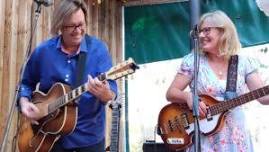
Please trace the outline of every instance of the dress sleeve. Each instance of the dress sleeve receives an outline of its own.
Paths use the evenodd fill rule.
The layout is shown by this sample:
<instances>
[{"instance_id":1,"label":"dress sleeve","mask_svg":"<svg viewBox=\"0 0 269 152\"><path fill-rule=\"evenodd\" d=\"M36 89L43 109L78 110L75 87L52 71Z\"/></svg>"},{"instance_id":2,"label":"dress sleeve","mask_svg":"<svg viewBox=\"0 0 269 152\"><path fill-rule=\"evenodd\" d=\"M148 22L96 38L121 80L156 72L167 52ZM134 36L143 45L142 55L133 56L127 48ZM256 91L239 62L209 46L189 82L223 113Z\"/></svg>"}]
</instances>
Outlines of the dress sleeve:
<instances>
[{"instance_id":1,"label":"dress sleeve","mask_svg":"<svg viewBox=\"0 0 269 152\"><path fill-rule=\"evenodd\" d=\"M182 62L180 66L177 71L178 74L182 74L187 76L189 77L193 77L193 67L194 69L193 64L193 54L191 54L193 53L189 54L183 57Z\"/></svg>"},{"instance_id":2,"label":"dress sleeve","mask_svg":"<svg viewBox=\"0 0 269 152\"><path fill-rule=\"evenodd\" d=\"M243 63L245 71L245 81L249 75L255 72L258 72L259 64L259 62L255 59L251 57L243 57Z\"/></svg>"}]
</instances>

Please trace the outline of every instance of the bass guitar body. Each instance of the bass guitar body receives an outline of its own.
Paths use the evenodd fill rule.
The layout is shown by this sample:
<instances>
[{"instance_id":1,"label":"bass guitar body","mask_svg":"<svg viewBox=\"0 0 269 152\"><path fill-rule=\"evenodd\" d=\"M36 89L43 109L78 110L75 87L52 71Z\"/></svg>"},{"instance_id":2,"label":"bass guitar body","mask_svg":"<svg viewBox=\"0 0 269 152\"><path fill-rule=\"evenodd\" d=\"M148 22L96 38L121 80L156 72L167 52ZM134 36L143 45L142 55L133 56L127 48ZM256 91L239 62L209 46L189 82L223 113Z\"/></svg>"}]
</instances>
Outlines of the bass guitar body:
<instances>
[{"instance_id":1,"label":"bass guitar body","mask_svg":"<svg viewBox=\"0 0 269 152\"><path fill-rule=\"evenodd\" d=\"M52 104L55 100L59 100L61 96L65 94L70 90L69 86L60 83L56 83L50 90L47 95L39 91L34 92L33 95L32 102L37 106L40 111L40 117L43 117L38 120L39 125L32 124L31 121L22 115L20 117L20 127L18 141L18 147L20 152L46 152L50 151L56 141L63 135L71 133L74 129L76 125L77 113L77 107L75 103L71 102L64 106L50 113L50 105L57 106Z\"/></svg>"},{"instance_id":2,"label":"bass guitar body","mask_svg":"<svg viewBox=\"0 0 269 152\"><path fill-rule=\"evenodd\" d=\"M192 144L192 135L194 131L194 117L192 111L188 108L187 104L181 104L173 103L167 105L163 107L159 114L158 123L158 133L168 148L174 151L179 151L185 149ZM208 117L204 118L200 117L199 119L200 129L201 133L207 136L216 133L223 125L223 120L225 115L225 111L224 113L212 116L208 115ZM221 103L210 96L205 95L198 96L208 107Z\"/></svg>"},{"instance_id":3,"label":"bass guitar body","mask_svg":"<svg viewBox=\"0 0 269 152\"><path fill-rule=\"evenodd\" d=\"M164 142L170 149L174 151L181 150L186 148L192 144L192 136L194 129L194 119L192 111L188 108L187 104L177 104L173 103L163 107L159 114L158 125L158 133L162 138ZM199 95L199 99L205 103L207 107L206 117L199 117L199 126L201 133L207 136L212 135L217 132L223 127L224 123L225 116L229 110L236 107L267 95L269 94L269 87L268 85L261 88L252 91L242 95L229 100L226 100L221 102L210 96L206 95Z\"/></svg>"}]
</instances>

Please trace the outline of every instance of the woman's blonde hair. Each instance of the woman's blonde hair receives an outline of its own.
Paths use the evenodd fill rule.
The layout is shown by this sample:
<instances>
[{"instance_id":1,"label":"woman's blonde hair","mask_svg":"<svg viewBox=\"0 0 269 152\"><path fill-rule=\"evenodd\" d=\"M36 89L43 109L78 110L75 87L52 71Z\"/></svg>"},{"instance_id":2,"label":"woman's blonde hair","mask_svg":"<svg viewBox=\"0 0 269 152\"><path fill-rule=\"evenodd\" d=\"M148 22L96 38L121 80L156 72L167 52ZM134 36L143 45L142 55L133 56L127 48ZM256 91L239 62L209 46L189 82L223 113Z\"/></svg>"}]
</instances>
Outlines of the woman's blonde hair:
<instances>
[{"instance_id":1,"label":"woman's blonde hair","mask_svg":"<svg viewBox=\"0 0 269 152\"><path fill-rule=\"evenodd\" d=\"M83 9L82 10L85 16L85 21L87 25L87 12L86 5L84 1L85 0L61 0L61 1L58 7L54 10L52 22L51 29L51 34L54 35L58 35L60 31L61 27L62 29L64 19L68 17L73 13L79 10L79 9Z\"/></svg>"},{"instance_id":2,"label":"woman's blonde hair","mask_svg":"<svg viewBox=\"0 0 269 152\"><path fill-rule=\"evenodd\" d=\"M223 55L228 58L232 55L234 55L238 53L239 50L240 52L241 47L241 43L240 43L236 28L235 27L234 23L231 20L225 13L219 10L215 11L214 11L206 13L201 17L199 25L200 27L204 22L209 23L213 26L211 27L217 27L222 29L223 31L223 33L220 39L219 44L219 55Z\"/></svg>"}]
</instances>

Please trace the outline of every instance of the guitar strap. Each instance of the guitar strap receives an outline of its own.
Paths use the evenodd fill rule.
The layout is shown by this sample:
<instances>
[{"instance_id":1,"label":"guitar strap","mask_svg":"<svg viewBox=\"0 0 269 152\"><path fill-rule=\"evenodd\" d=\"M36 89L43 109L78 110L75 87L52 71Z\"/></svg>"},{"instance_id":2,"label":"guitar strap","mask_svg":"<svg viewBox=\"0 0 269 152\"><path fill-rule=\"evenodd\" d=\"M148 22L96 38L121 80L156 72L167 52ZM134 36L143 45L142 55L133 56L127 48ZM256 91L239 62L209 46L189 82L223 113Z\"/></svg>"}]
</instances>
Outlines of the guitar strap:
<instances>
[{"instance_id":1,"label":"guitar strap","mask_svg":"<svg viewBox=\"0 0 269 152\"><path fill-rule=\"evenodd\" d=\"M78 61L76 67L77 67L76 70L76 79L74 87L75 88L81 85L82 84L82 80L84 72L86 61L86 53L84 52L80 52L79 54Z\"/></svg>"},{"instance_id":2,"label":"guitar strap","mask_svg":"<svg viewBox=\"0 0 269 152\"><path fill-rule=\"evenodd\" d=\"M76 65L76 77L75 86L74 84L73 89L81 85L82 84L82 80L84 72L86 61L86 53L84 52L80 52L79 54L78 61ZM78 103L79 98L75 100L74 99L74 103L78 104L79 102Z\"/></svg>"},{"instance_id":3,"label":"guitar strap","mask_svg":"<svg viewBox=\"0 0 269 152\"><path fill-rule=\"evenodd\" d=\"M86 63L87 52L86 54L86 52L82 52L82 50L79 54L78 61L76 67L77 67L76 70L76 81L74 87L75 88L79 86L83 83L82 81L85 67ZM87 47L88 48L90 48L91 42L90 36L87 34L85 34L85 39Z\"/></svg>"},{"instance_id":4,"label":"guitar strap","mask_svg":"<svg viewBox=\"0 0 269 152\"><path fill-rule=\"evenodd\" d=\"M233 98L237 96L236 91L237 74L238 64L238 55L233 55L235 56L231 56L230 61L229 59L228 72L227 81L225 95L225 100L228 100Z\"/></svg>"}]
</instances>

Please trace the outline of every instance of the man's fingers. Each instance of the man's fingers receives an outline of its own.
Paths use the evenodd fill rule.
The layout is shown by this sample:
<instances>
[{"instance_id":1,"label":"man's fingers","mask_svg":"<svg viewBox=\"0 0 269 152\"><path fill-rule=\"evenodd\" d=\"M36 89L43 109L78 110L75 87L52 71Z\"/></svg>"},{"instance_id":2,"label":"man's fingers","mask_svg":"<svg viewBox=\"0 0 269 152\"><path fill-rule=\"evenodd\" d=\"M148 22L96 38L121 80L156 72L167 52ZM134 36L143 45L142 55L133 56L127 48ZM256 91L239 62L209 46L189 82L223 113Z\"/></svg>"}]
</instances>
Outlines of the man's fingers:
<instances>
[{"instance_id":1,"label":"man's fingers","mask_svg":"<svg viewBox=\"0 0 269 152\"><path fill-rule=\"evenodd\" d=\"M32 111L36 112L40 112L38 108L33 104L30 104L30 106L32 110Z\"/></svg>"}]
</instances>

